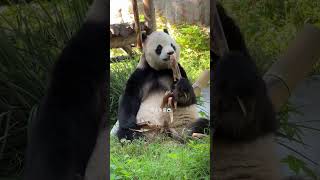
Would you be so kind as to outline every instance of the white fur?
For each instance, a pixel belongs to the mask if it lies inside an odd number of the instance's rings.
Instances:
[[[173,109],[173,121],[174,122],[170,123],[170,117],[169,112],[163,112],[163,109],[160,109],[161,103],[165,93],[164,91],[157,91],[159,92],[154,92],[148,95],[142,103],[141,102],[140,108],[137,114],[137,123],[145,122],[149,121],[151,124],[156,125],[163,127],[164,123],[168,122],[170,128],[174,128],[175,129],[180,133],[182,132],[185,127],[189,124],[193,122],[198,118],[198,114],[196,104],[186,107],[178,107],[177,109]],[[151,137],[157,134],[154,133],[147,133],[145,134],[147,137]]]
[[[144,41],[143,46],[144,51],[146,60],[151,67],[157,70],[166,69],[170,68],[170,66],[169,61],[162,60],[168,58],[168,54],[167,53],[174,50],[171,45],[171,42],[176,48],[175,52],[176,58],[176,60],[179,61],[180,55],[180,48],[179,46],[171,36],[164,32],[160,31],[156,31],[147,36],[147,39]],[[158,45],[161,45],[163,48],[160,55],[156,54],[156,50]]]

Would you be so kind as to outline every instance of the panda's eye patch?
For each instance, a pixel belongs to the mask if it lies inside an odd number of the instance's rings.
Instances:
[[[171,43],[171,45],[174,50],[175,51],[176,51],[176,47]]]
[[[160,45],[158,45],[155,51],[156,53],[156,54],[160,55],[163,47]]]

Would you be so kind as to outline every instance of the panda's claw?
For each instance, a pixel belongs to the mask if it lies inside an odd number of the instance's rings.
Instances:
[[[174,108],[177,109],[177,101],[174,101]]]

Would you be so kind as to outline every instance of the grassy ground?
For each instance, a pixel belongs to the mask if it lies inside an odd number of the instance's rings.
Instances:
[[[210,145],[209,138],[196,141],[191,141],[186,144],[179,144],[165,137],[160,137],[152,142],[147,142],[140,140],[125,144],[123,146],[114,138],[111,139],[111,160],[110,164],[111,175],[111,179],[139,179],[143,180],[152,179],[166,180],[193,179],[209,179],[210,165]]]

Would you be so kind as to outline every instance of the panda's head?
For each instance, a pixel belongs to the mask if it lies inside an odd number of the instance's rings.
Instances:
[[[142,35],[143,45],[143,49],[147,63],[153,68],[157,70],[166,69],[168,69],[170,64],[169,59],[170,61],[170,55],[175,54],[177,62],[179,61],[180,49],[179,45],[175,42],[175,41],[169,34],[167,30],[162,31],[157,31],[153,32],[149,35],[148,36],[144,34]]]

